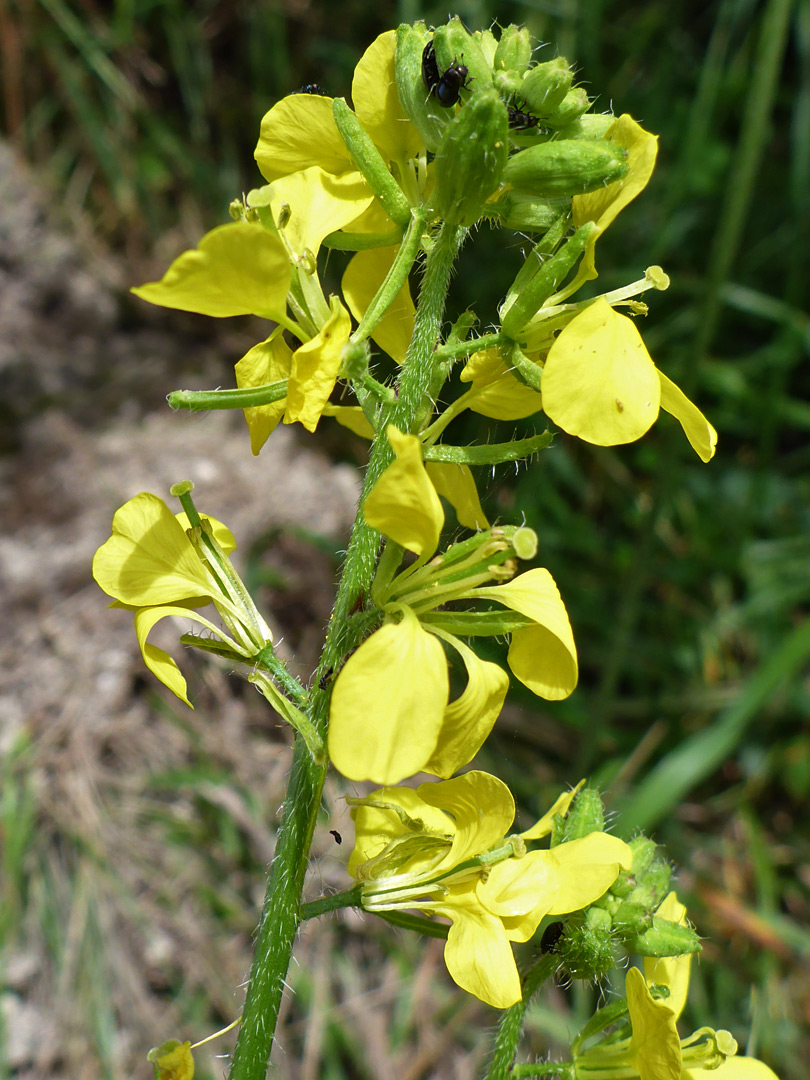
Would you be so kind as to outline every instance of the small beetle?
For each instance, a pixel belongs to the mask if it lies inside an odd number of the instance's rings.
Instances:
[[[422,60],[422,77],[428,91],[434,95],[441,106],[447,108],[451,107],[459,101],[460,91],[468,88],[468,68],[463,64],[456,62],[440,74],[432,40],[429,40],[423,49]]]
[[[513,130],[529,130],[537,127],[539,122],[537,118],[521,110],[514,106],[507,106],[509,128]]]

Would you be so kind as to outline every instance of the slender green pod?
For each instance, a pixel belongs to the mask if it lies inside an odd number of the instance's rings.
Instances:
[[[355,164],[391,219],[401,227],[407,226],[411,219],[410,204],[389,170],[387,164],[374,143],[344,99],[335,97],[331,106],[336,125]]]

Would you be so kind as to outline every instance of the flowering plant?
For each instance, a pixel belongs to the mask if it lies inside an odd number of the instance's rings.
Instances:
[[[575,690],[578,656],[564,601],[548,568],[517,566],[538,556],[539,536],[526,526],[489,525],[476,493],[475,469],[530,459],[551,445],[556,427],[589,443],[611,447],[642,438],[663,410],[674,416],[703,462],[713,456],[717,435],[705,416],[653,362],[636,327],[644,292],[668,288],[659,266],[619,289],[582,297],[579,288],[596,277],[596,241],[649,182],[658,140],[627,115],[597,114],[564,58],[535,63],[529,32],[516,26],[471,34],[453,19],[432,31],[421,22],[382,34],[355,68],[351,101],[303,92],[276,102],[263,120],[255,157],[265,183],[231,204],[231,217],[172,263],[162,279],[133,290],[145,301],[217,317],[250,313],[270,321],[266,336],[235,363],[235,389],[170,394],[175,409],[243,409],[254,455],[281,422],[310,431],[331,418],[372,441],[364,485],[319,666],[311,688],[300,684],[277,654],[272,633],[228,557],[236,544],[225,527],[195,510],[189,482],[174,485],[183,510],[176,517],[157,496],[142,492],[124,504],[94,562],[95,578],[117,605],[133,611],[140,648],[149,669],[188,705],[191,697],[174,659],[146,640],[154,624],[167,616],[192,618],[214,637],[183,635],[181,641],[244,665],[270,704],[297,731],[292,772],[232,1066],[231,1080],[259,1080],[265,1073],[292,948],[300,921],[347,905],[446,939],[445,964],[458,986],[505,1012],[488,1076],[544,1075],[513,1064],[526,1002],[559,965],[576,979],[602,977],[626,953],[654,959],[653,977],[629,970],[622,1008],[597,1013],[554,1075],[671,1078],[723,1064],[736,1050],[730,1035],[681,1045],[673,1026],[683,1000],[676,966],[701,947],[696,935],[666,900],[672,869],[646,836],[625,841],[607,831],[601,797],[587,785],[563,794],[532,828],[512,833],[515,799],[499,778],[469,767],[498,717],[512,675],[539,697],[557,701]],[[476,314],[466,311],[441,335],[448,285],[461,246],[479,222],[525,234],[532,246],[502,299],[493,331],[475,334]],[[300,905],[310,840],[329,762],[347,779],[383,785],[369,794],[349,796],[357,834],[347,870],[356,883],[343,894]],[[465,409],[493,419],[538,418],[539,429],[525,438],[460,447],[444,440],[450,424]],[[191,1076],[190,1044],[171,1040],[149,1054],[159,1078]],[[323,251],[349,253],[339,292],[327,295],[318,273]],[[541,938],[553,918],[557,940],[520,974],[512,946]],[[478,655],[473,643],[489,637],[509,639],[506,665]],[[471,535],[445,542],[443,497]],[[451,700],[450,664],[460,659],[466,682]],[[418,303],[411,296],[411,272],[422,268]],[[197,613],[213,602],[222,627]],[[414,786],[403,782],[425,772],[441,779]]]

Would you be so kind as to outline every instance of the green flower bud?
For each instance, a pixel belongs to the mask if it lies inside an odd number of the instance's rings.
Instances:
[[[605,977],[609,973],[615,963],[615,955],[609,915],[598,908],[590,907],[584,918],[575,917],[568,920],[565,930],[556,947],[556,951],[564,967],[573,978],[588,979]]]
[[[519,93],[529,113],[536,116],[543,117],[551,115],[561,103],[570,89],[573,81],[573,71],[565,58],[559,57],[537,65],[527,71],[521,83]]]
[[[331,106],[336,125],[347,148],[359,170],[391,219],[403,228],[410,222],[411,214],[408,200],[389,171],[385,161],[374,143],[344,99],[335,97]]]
[[[702,949],[698,935],[691,926],[684,926],[659,917],[654,916],[650,927],[635,936],[624,938],[624,944],[627,950],[637,955],[655,957],[665,957],[697,953]]]
[[[564,127],[574,121],[586,112],[590,106],[590,101],[584,88],[578,87],[569,91],[558,107],[544,120],[545,125],[555,128]]]
[[[599,140],[603,138],[616,119],[612,114],[606,113],[599,114],[587,113],[567,125],[558,129],[557,136],[558,140],[581,139]]]
[[[652,915],[649,909],[643,904],[629,900],[625,900],[617,906],[611,914],[613,929],[622,940],[626,940],[630,936],[636,937],[652,927]]]
[[[593,788],[586,787],[577,793],[566,816],[563,824],[561,841],[569,842],[581,838],[594,832],[601,832],[604,828],[604,809],[601,797],[598,791]]]
[[[486,60],[488,67],[492,67],[497,48],[498,42],[491,30],[488,29],[483,31],[474,31],[473,36]]]
[[[493,204],[489,204],[486,211],[486,216],[496,218],[500,226],[517,231],[546,232],[561,214],[570,210],[570,200],[549,200],[510,190],[506,192]]]
[[[492,87],[492,72],[483,52],[478,44],[465,28],[457,16],[446,23],[436,28],[433,38],[434,50],[440,75],[449,68],[460,63],[467,67],[469,87],[464,87],[462,97],[467,97],[469,93],[478,93]]]
[[[452,118],[452,111],[440,106],[434,95],[426,88],[422,74],[422,54],[429,37],[424,23],[420,22],[414,25],[401,24],[397,30],[395,62],[395,75],[399,99],[404,111],[420,133],[428,150],[435,153],[438,148],[445,128]]]
[[[527,28],[512,24],[506,27],[502,33],[494,56],[493,67],[495,72],[507,70],[522,73],[526,70],[532,55],[532,45],[530,33]]]
[[[503,179],[518,191],[545,197],[570,196],[590,192],[623,177],[627,171],[626,151],[608,142],[584,139],[546,142],[523,150],[511,157],[504,172]]]
[[[434,207],[439,215],[450,224],[470,226],[482,216],[485,202],[497,188],[507,162],[508,152],[508,116],[506,107],[494,91],[476,93],[454,117],[446,129],[434,163],[435,175]]]

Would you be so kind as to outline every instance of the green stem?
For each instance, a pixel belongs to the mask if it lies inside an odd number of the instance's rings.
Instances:
[[[230,1080],[265,1080],[284,984],[301,915],[300,899],[327,766],[315,765],[303,740],[297,737],[284,810],[261,917],[238,1039],[234,1050]],[[444,227],[427,257],[412,339],[400,374],[398,400],[386,410],[385,419],[408,432],[418,423],[427,395],[452,267],[466,230]],[[361,631],[351,613],[367,600],[375,571],[380,537],[357,512],[333,613],[311,695],[311,721],[325,739],[327,731],[330,687],[325,675],[338,669],[342,658],[359,643]],[[382,426],[372,448],[360,503],[393,456]]]
[[[329,912],[347,907],[361,907],[361,886],[357,885],[351,890],[302,905],[300,909],[300,916],[302,922]]]
[[[544,981],[552,975],[560,961],[553,953],[542,956],[523,978],[523,991],[521,1000],[506,1010],[502,1017],[497,1035],[492,1059],[485,1080],[506,1080],[510,1078],[519,1040],[522,1034],[525,1012],[531,998]]]

